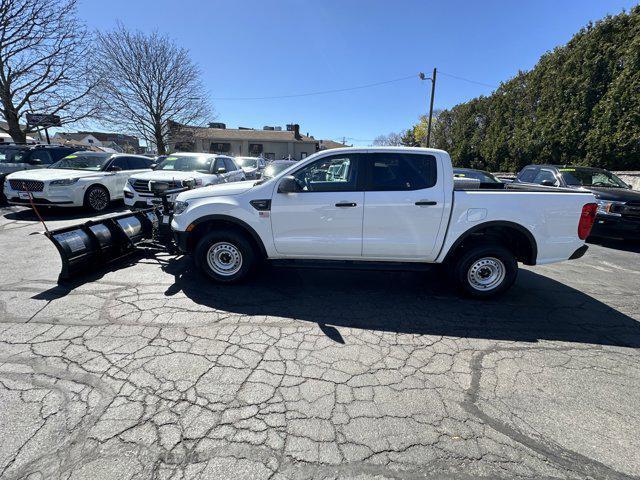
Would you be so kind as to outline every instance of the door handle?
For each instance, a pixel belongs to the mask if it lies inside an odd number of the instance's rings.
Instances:
[[[350,202],[340,202],[335,204],[336,207],[356,207],[357,205],[356,203]]]
[[[421,206],[432,206],[437,205],[437,202],[435,201],[418,201],[414,203],[416,204],[414,205]]]

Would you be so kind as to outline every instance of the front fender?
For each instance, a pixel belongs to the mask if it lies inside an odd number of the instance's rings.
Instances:
[[[244,205],[239,197],[216,197],[196,200],[182,213],[173,217],[171,226],[174,231],[180,233],[191,231],[198,225],[207,222],[225,221],[236,224],[248,230],[253,236],[257,236],[264,247],[266,255],[271,255],[274,251],[271,232],[271,225],[269,212],[260,212],[254,208],[250,204]]]

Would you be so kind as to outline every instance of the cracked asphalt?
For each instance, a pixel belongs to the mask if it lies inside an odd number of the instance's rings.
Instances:
[[[640,478],[640,247],[626,244],[592,245],[584,259],[545,267],[523,268],[515,287],[499,300],[486,302],[461,299],[448,289],[438,270],[426,273],[359,272],[267,269],[243,286],[216,286],[194,272],[188,259],[165,256],[141,258],[66,287],[55,284],[60,264],[56,250],[42,235],[31,235],[42,229],[29,209],[1,207],[0,211],[0,479],[175,479],[198,478],[276,479],[331,478],[385,479],[568,478],[621,479]],[[50,229],[84,220],[82,212],[57,211],[46,215]]]

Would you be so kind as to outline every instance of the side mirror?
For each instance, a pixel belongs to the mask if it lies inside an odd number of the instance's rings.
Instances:
[[[41,165],[42,163],[41,159],[35,158],[34,159],[30,159],[28,163],[32,165]]]
[[[223,174],[227,172],[226,168],[222,167],[220,169],[219,167],[216,171],[217,174]]]
[[[108,170],[112,172],[117,172],[122,171],[122,168],[118,166],[113,165],[111,166],[110,166]]]
[[[155,170],[157,168],[158,164],[156,163],[152,163],[149,167],[150,169]]]
[[[555,182],[550,180],[543,180],[541,183],[541,185],[546,186],[555,186]]]
[[[280,182],[278,188],[278,193],[295,193],[301,190],[299,185],[293,176],[290,175],[283,178]]]

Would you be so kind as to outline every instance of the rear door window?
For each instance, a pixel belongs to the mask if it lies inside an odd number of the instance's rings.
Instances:
[[[426,189],[435,186],[437,179],[437,166],[435,157],[431,155],[407,153],[387,152],[383,153],[372,153],[367,156],[367,174],[366,191],[402,191]]]
[[[109,167],[110,170],[113,167],[118,167],[122,170],[129,170],[131,169],[129,165],[129,163],[127,157],[116,157],[111,163]]]
[[[52,155],[47,151],[43,149],[35,149],[30,152],[30,156],[28,158],[28,163],[38,165],[49,165],[53,163]]]
[[[132,170],[133,169],[149,169],[152,162],[152,160],[150,159],[141,158],[137,157],[128,157],[128,162]]]

